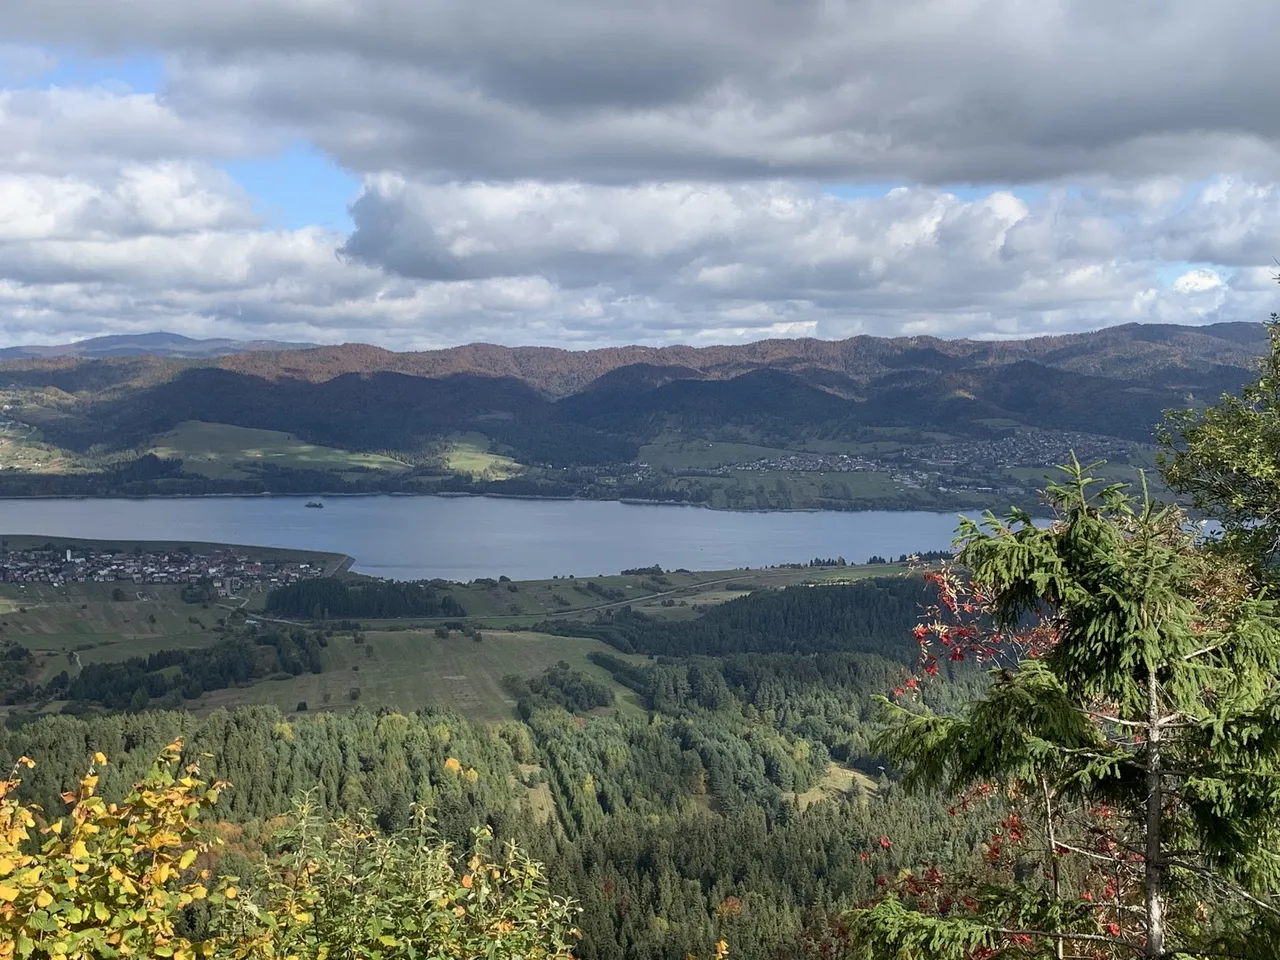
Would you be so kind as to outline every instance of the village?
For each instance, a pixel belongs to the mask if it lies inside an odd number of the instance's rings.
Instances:
[[[253,558],[235,549],[221,549],[204,556],[183,548],[149,553],[139,547],[130,552],[49,546],[0,552],[0,582],[59,584],[78,582],[129,582],[137,584],[208,584],[221,596],[229,596],[246,585],[260,583],[275,585],[291,583],[324,575],[324,566],[300,561],[265,561]]]
[[[915,445],[881,459],[834,453],[802,452],[763,458],[748,462],[721,464],[715,471],[723,476],[735,471],[844,473],[861,471],[900,473],[904,464],[912,464],[921,478],[938,471],[934,470],[921,471],[919,467],[934,468],[976,467],[1003,469],[1018,467],[1050,467],[1064,462],[1072,452],[1084,462],[1100,459],[1124,462],[1133,454],[1134,444],[1108,437],[1068,432],[1051,433],[1021,431],[1014,435],[986,440],[979,439],[945,444]]]

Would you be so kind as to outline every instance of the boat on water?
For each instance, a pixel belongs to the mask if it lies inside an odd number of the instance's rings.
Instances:
[[[325,505],[319,501],[310,501],[305,504],[306,508],[322,509]]]

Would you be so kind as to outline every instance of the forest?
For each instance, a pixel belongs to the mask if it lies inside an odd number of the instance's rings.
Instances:
[[[684,619],[659,620],[622,607],[587,621],[551,621],[539,627],[609,643],[579,669],[566,662],[505,683],[515,707],[509,720],[483,725],[426,704],[412,713],[360,708],[286,717],[268,706],[209,712],[105,709],[138,678],[161,685],[204,669],[186,661],[132,660],[89,674],[83,692],[104,708],[89,715],[28,715],[0,729],[0,759],[14,771],[0,786],[0,933],[12,956],[582,957],[621,960],[712,958],[899,960],[1272,958],[1280,924],[1280,576],[1280,320],[1256,382],[1212,405],[1170,413],[1161,427],[1164,481],[1221,532],[1205,540],[1182,508],[1102,480],[1073,460],[1045,493],[1049,526],[1018,510],[960,523],[957,556],[918,575],[752,593]],[[257,644],[272,667],[306,669],[314,632]],[[337,615],[322,592],[290,601]]]
[[[294,627],[287,630],[273,628],[262,630],[252,626],[230,632],[208,647],[166,649],[121,660],[86,664],[73,676],[65,669],[41,685],[30,679],[28,670],[2,686],[6,706],[67,700],[66,712],[84,712],[98,709],[139,711],[150,707],[177,708],[205,693],[281,674],[321,673],[321,651],[329,641],[324,631]],[[11,640],[0,648],[11,656],[0,663],[21,666],[31,660],[30,651]],[[0,669],[0,684],[6,677]]]
[[[890,657],[910,656],[913,646],[909,635],[925,599],[924,584],[919,580],[885,577],[819,589],[796,587],[780,591],[761,591],[711,608],[695,620],[671,621],[645,615],[626,607],[604,610],[595,621],[549,620],[535,626],[540,632],[597,638],[624,652],[660,655],[722,655],[745,652],[812,653],[835,650],[874,650]]]
[[[319,620],[360,617],[375,618],[463,616],[466,612],[451,595],[422,582],[404,582],[367,579],[352,583],[336,577],[309,579],[273,588],[267,596],[265,608],[268,613],[289,617],[303,617]]]

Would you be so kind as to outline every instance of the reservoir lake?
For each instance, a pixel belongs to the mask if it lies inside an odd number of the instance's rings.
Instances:
[[[324,509],[306,509],[307,497],[237,497],[122,499],[0,499],[0,535],[30,534],[103,540],[155,540],[226,543],[333,552],[354,557],[354,571],[396,579],[441,578],[460,581],[503,575],[516,579],[539,579],[559,575],[592,576],[655,563],[667,569],[715,570],[765,566],[843,556],[850,562],[950,547],[959,517],[953,513],[882,511],[836,512],[728,512],[690,506],[589,501],[427,496],[324,497]]]

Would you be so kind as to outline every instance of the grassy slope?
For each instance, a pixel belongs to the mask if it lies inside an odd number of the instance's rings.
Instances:
[[[484,435],[477,433],[455,434],[449,438],[447,452],[445,456],[446,467],[450,472],[496,480],[508,478],[520,474],[524,469],[523,465],[508,457],[490,452],[490,441]]]
[[[41,441],[29,428],[0,426],[0,469],[57,474],[65,472],[73,467],[74,457],[66,451]]]
[[[289,434],[276,431],[251,429],[224,424],[187,421],[172,431],[156,437],[150,452],[162,457],[183,459],[186,470],[215,478],[236,478],[250,475],[254,467],[267,463],[291,469],[331,470],[339,473],[358,467],[382,470],[399,471],[406,469],[406,465],[389,457],[366,453],[354,453],[334,448],[306,443]]]
[[[663,574],[664,584],[646,575],[615,575],[585,578],[524,581],[491,585],[474,582],[449,588],[466,612],[466,619],[491,627],[526,626],[551,616],[576,615],[626,604],[647,613],[666,616],[688,616],[695,605],[721,601],[753,589],[788,586],[808,582],[838,582],[872,576],[894,575],[903,571],[903,566],[892,564],[881,566],[853,566],[842,568],[701,571]],[[621,591],[623,597],[602,596],[588,589],[588,582],[600,585],[606,591]],[[260,610],[266,596],[259,592],[249,596],[248,610]],[[362,621],[370,630],[389,625],[395,621]],[[402,625],[430,625],[436,622],[428,618],[415,618]],[[663,606],[663,600],[672,600],[677,606]]]
[[[0,628],[5,636],[19,642],[41,657],[41,680],[46,679],[65,669],[74,673],[76,656],[81,664],[116,661],[161,650],[203,646],[215,641],[214,620],[225,612],[183,603],[177,586],[121,585],[130,599],[118,602],[110,599],[115,584],[77,584],[63,588],[40,584],[26,585],[0,584]]]
[[[587,652],[612,649],[594,640],[557,637],[529,632],[485,631],[480,643],[453,632],[446,641],[425,630],[367,631],[365,644],[358,644],[349,636],[333,637],[325,653],[325,672],[278,680],[267,680],[246,688],[217,691],[200,699],[197,710],[252,703],[271,703],[289,714],[301,700],[311,709],[346,710],[357,706],[349,691],[359,688],[359,703],[371,707],[389,706],[406,711],[432,705],[451,707],[480,722],[504,720],[513,717],[514,702],[502,686],[501,679],[510,673],[530,677],[561,660],[606,681],[609,674],[587,661]]]

